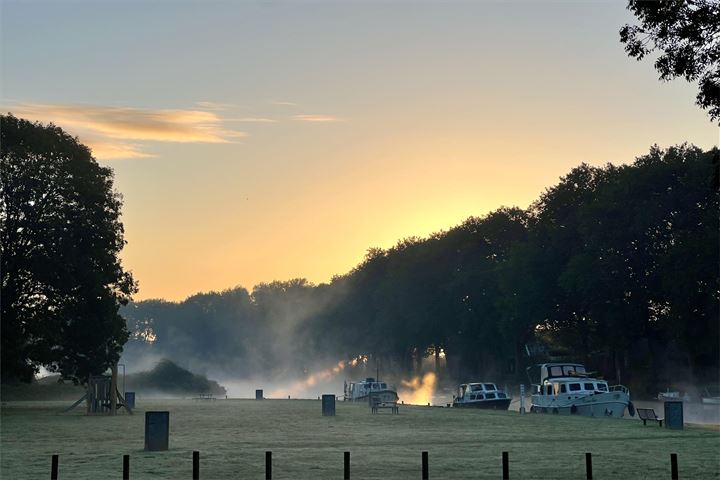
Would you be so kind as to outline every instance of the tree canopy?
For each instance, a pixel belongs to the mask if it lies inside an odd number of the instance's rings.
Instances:
[[[718,194],[714,182],[718,150],[704,151],[694,146],[682,145],[664,150],[656,147],[630,164],[599,167],[580,164],[543,193],[528,209],[502,208],[426,238],[409,238],[388,249],[370,249],[358,267],[318,287],[303,280],[258,285],[251,293],[240,287],[223,292],[195,295],[180,303],[149,301],[134,303],[123,310],[134,333],[128,347],[129,360],[145,353],[181,360],[186,364],[236,377],[311,372],[314,361],[328,365],[363,354],[379,359],[384,371],[394,370],[401,375],[413,374],[426,356],[445,352],[447,372],[451,378],[522,378],[527,364],[557,356],[587,362],[607,376],[629,384],[640,381],[659,386],[676,365],[698,378],[718,372],[718,313],[720,293],[718,248]],[[147,342],[148,330],[157,335]]]
[[[625,25],[620,31],[621,40],[630,56],[640,60],[656,51],[660,53],[655,61],[655,68],[660,74],[660,79],[666,81],[681,77],[691,82],[697,81],[699,86],[696,102],[700,107],[707,110],[711,119],[720,121],[720,3],[716,0],[671,0],[663,1],[629,0],[628,7],[640,21],[639,25]]]
[[[88,148],[56,126],[30,122],[8,115],[0,117],[0,261],[2,296],[2,381],[29,380],[41,365],[75,381],[83,381],[89,374],[102,372],[118,359],[128,336],[125,322],[118,312],[120,305],[127,303],[136,286],[130,273],[124,271],[118,256],[125,243],[120,215],[122,199],[113,189],[113,174],[111,169],[98,165]]]

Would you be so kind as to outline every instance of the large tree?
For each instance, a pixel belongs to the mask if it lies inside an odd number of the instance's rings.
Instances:
[[[30,122],[10,115],[0,117],[0,240],[2,356],[2,382],[18,380],[29,381],[41,365],[74,381],[82,381],[90,374],[101,372],[118,359],[128,335],[125,322],[118,312],[119,306],[127,302],[137,288],[132,276],[122,268],[118,255],[125,243],[120,219],[121,197],[113,188],[113,171],[97,164],[88,148],[57,126]]]
[[[667,81],[681,76],[691,82],[697,81],[699,86],[696,102],[701,108],[706,109],[713,120],[720,120],[720,2],[716,0],[670,0],[664,1],[630,0],[627,6],[639,20],[640,25],[625,25],[620,31],[620,37],[629,55],[639,60],[656,51],[660,53],[655,62],[655,67],[660,74],[660,79]]]

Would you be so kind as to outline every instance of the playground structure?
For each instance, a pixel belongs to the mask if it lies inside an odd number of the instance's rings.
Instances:
[[[118,388],[117,364],[111,367],[111,375],[97,375],[89,377],[85,394],[65,411],[70,411],[84,401],[86,402],[87,415],[116,415],[119,408],[124,408],[129,414],[133,415],[132,408],[130,408]]]

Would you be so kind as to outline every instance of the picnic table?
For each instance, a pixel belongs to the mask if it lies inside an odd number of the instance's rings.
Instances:
[[[386,409],[390,410],[392,414],[399,414],[399,407],[397,402],[373,402],[371,406],[371,412],[374,414],[379,413],[379,410]]]
[[[194,399],[195,400],[216,400],[212,393],[199,393],[197,398],[196,396]]]

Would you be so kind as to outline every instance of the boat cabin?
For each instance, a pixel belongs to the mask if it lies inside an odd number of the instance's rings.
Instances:
[[[388,383],[378,381],[376,382],[374,378],[368,378],[364,381],[355,383],[355,382],[350,383],[348,387],[349,387],[348,396],[352,398],[360,397],[365,396],[372,392],[379,391],[383,391],[388,390]]]
[[[496,385],[492,383],[471,383],[459,385],[457,398],[468,400],[466,401],[479,400],[502,399],[508,398],[505,392],[499,391]]]
[[[540,384],[534,386],[534,394],[541,395],[558,395],[562,394],[579,395],[584,395],[609,392],[609,388],[607,382],[603,380],[591,377],[591,373],[587,372],[584,365],[575,363],[549,363],[540,365]]]
[[[536,389],[535,393],[541,395],[577,394],[578,395],[594,393],[607,393],[609,389],[607,382],[595,379],[587,379],[583,380],[573,379],[555,379],[553,380],[547,380],[541,385],[535,385]]]
[[[540,365],[540,383],[545,383],[546,380],[563,377],[584,377],[588,375],[584,365],[575,363],[548,363]]]

